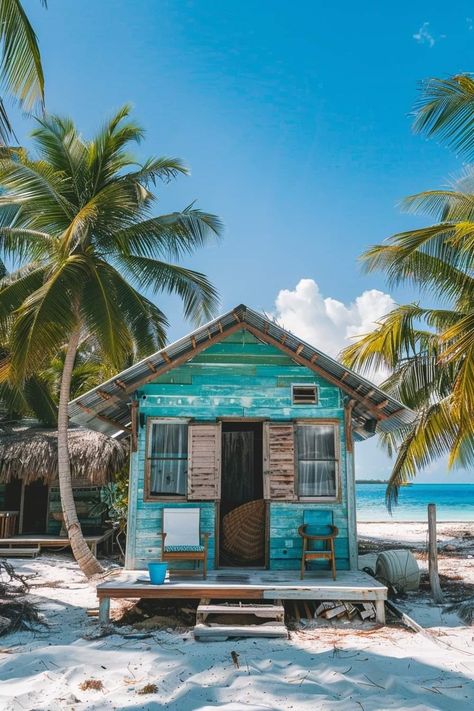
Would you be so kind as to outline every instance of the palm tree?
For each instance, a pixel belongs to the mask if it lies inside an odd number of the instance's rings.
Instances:
[[[58,419],[58,470],[63,511],[73,553],[87,577],[102,570],[83,539],[73,501],[67,441],[68,416],[67,409],[76,354],[84,337],[93,338],[113,368],[120,369],[132,350],[139,356],[164,346],[167,322],[164,313],[142,291],[176,293],[183,300],[185,317],[209,318],[217,303],[216,291],[204,275],[175,263],[184,255],[192,253],[221,231],[220,219],[190,206],[180,212],[158,216],[152,216],[153,194],[150,189],[158,179],[167,181],[187,172],[181,161],[174,158],[152,158],[139,165],[128,150],[130,143],[140,141],[144,132],[128,119],[129,109],[126,105],[116,113],[93,140],[87,141],[81,137],[72,121],[54,116],[40,120],[32,134],[37,158],[20,149],[0,159],[0,239],[4,256],[17,260],[16,271],[0,282],[0,335],[10,348],[9,376],[19,383],[46,364],[66,345],[59,392]]]
[[[418,412],[414,422],[383,439],[388,451],[397,455],[387,489],[387,505],[397,501],[398,488],[439,457],[447,453],[449,465],[472,466],[474,462],[474,170],[469,165],[449,189],[424,192],[405,199],[404,206],[411,213],[428,215],[436,220],[435,224],[395,235],[383,244],[372,247],[362,256],[367,270],[381,269],[387,274],[390,285],[410,284],[437,301],[436,308],[424,308],[418,304],[403,305],[393,310],[375,330],[344,350],[342,357],[347,365],[363,369],[383,366],[393,372],[382,387]],[[439,137],[469,158],[474,157],[474,82],[470,77],[461,76],[448,80],[432,80],[426,84],[415,112],[415,130]]]
[[[23,383],[14,382],[8,372],[9,351],[8,346],[0,350],[0,361],[3,365],[0,382],[0,428],[9,428],[27,418],[32,418],[39,423],[47,427],[57,427],[57,413],[60,383],[64,364],[65,348],[45,367],[28,376]],[[71,400],[77,397],[110,378],[114,373],[94,343],[93,348],[86,338],[78,350],[71,379]],[[131,358],[125,364],[125,367],[131,364]]]
[[[27,111],[44,106],[44,79],[39,48],[36,36],[20,1],[16,0],[0,0],[0,41],[2,48],[2,55],[0,67],[0,75],[3,87],[9,97],[19,102],[20,106]],[[13,133],[13,129],[6,110],[3,98],[0,98],[0,141],[6,144]],[[46,0],[41,0],[42,4],[46,7]]]

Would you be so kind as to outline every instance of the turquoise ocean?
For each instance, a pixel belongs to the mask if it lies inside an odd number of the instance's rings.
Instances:
[[[384,499],[386,488],[384,484],[356,484],[357,508],[357,517],[359,521],[427,521],[427,504],[434,503],[437,507],[437,521],[474,521],[474,484],[414,484],[400,489],[399,502],[393,509],[392,516],[387,510]]]

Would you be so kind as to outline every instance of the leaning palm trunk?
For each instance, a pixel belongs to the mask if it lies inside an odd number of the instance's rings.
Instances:
[[[9,375],[14,385],[22,384],[55,356],[68,340],[67,356],[62,375],[58,416],[58,451],[60,487],[65,524],[75,557],[87,576],[102,570],[84,543],[73,500],[67,436],[71,375],[79,340],[79,326],[95,341],[97,351],[106,362],[119,371],[131,356],[140,358],[164,346],[167,319],[157,305],[140,292],[177,294],[183,302],[185,316],[198,320],[211,318],[217,303],[216,290],[204,275],[174,262],[183,254],[191,253],[221,231],[220,220],[191,206],[169,215],[151,216],[151,207],[155,197],[149,188],[159,179],[168,180],[188,172],[180,160],[166,157],[150,159],[139,165],[127,149],[131,141],[141,141],[142,130],[127,119],[130,109],[122,107],[91,142],[84,140],[72,122],[58,117],[45,117],[38,122],[34,137],[40,159],[36,161],[23,150],[0,160],[1,209],[0,232],[0,254],[15,262],[16,270],[0,281],[0,333],[9,333]]]
[[[58,411],[58,471],[61,501],[64,518],[64,523],[74,557],[85,576],[89,578],[95,574],[103,572],[103,568],[92,553],[84,538],[78,518],[73,494],[71,469],[68,446],[68,405],[70,394],[71,379],[80,336],[80,330],[78,326],[72,333],[69,340],[62,373]]]

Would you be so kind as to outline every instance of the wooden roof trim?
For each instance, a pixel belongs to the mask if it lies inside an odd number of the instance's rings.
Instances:
[[[208,339],[204,339],[198,344],[194,335],[189,336],[192,348],[174,359],[166,353],[164,357],[166,362],[157,366],[149,360],[145,361],[152,373],[129,385],[120,380],[122,393],[119,397],[111,394],[111,401],[123,401],[124,395],[133,393],[139,387],[153,381],[161,375],[193,358],[214,343],[220,342],[236,331],[247,330],[260,340],[274,346],[288,355],[296,362],[312,370],[357,400],[357,406],[365,407],[376,419],[382,420],[404,411],[404,407],[390,414],[383,412],[384,407],[391,401],[385,400],[380,403],[373,403],[368,398],[378,390],[372,390],[364,397],[359,391],[364,387],[363,383],[354,388],[348,385],[343,381],[351,374],[345,371],[340,378],[316,364],[320,354],[314,353],[309,358],[302,355],[304,344],[299,342],[295,350],[285,344],[288,335],[285,331],[280,338],[272,336],[268,331],[268,324],[265,320],[263,328],[257,327],[250,324],[234,311],[232,311],[237,322],[223,330],[221,321],[217,325],[219,330],[212,334],[208,328]],[[111,404],[110,400],[96,404],[97,409],[93,410],[77,402],[82,409],[122,430],[127,428],[99,413]],[[161,351],[160,356],[165,352]]]
[[[127,393],[131,395],[137,388],[154,380],[161,375],[191,359],[210,346],[210,340],[204,340],[185,353],[166,364],[156,367],[153,374],[141,379],[139,383],[136,382],[132,385],[127,387]],[[222,332],[217,332],[212,336],[211,343],[216,343],[222,341],[229,335],[237,331],[245,328],[246,324],[240,322],[228,328]]]
[[[125,431],[131,433],[131,428],[120,423],[87,407],[78,401],[78,406],[85,412],[92,415],[93,417],[105,422],[110,425],[114,426],[118,430]]]

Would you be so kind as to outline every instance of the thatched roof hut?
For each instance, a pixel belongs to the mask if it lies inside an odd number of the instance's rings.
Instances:
[[[36,480],[42,480],[46,484],[50,484],[57,480],[57,431],[53,429],[30,427],[24,427],[0,432],[0,483],[8,483],[14,479],[19,479],[28,484]],[[124,466],[128,453],[128,441],[114,439],[98,432],[82,428],[69,429],[69,447],[73,479],[90,482],[91,485],[104,485]]]

